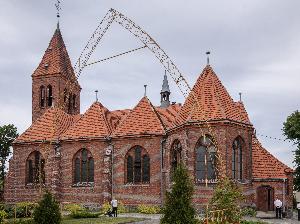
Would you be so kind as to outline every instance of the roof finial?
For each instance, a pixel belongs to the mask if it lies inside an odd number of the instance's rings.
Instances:
[[[147,95],[147,85],[144,85],[145,90],[144,93],[145,98]]]
[[[243,93],[239,92],[239,101],[242,102],[242,94]]]
[[[208,51],[206,52],[207,58],[207,65],[211,64],[209,63],[209,59],[210,51]]]
[[[97,103],[98,101],[98,90],[95,90],[96,100]]]
[[[61,5],[60,7],[61,0],[57,0],[57,4],[56,2],[55,5],[57,12],[57,18],[58,20],[57,25],[57,29],[59,29],[59,21],[60,15]]]

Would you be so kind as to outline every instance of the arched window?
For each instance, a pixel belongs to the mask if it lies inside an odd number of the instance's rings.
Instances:
[[[67,93],[67,89],[64,89],[64,103],[68,102],[67,101],[67,96],[68,98]]]
[[[171,163],[171,173],[173,173],[176,169],[178,165],[181,161],[181,155],[182,147],[180,142],[178,141],[180,140],[175,140],[172,145],[170,153],[171,153],[171,159],[170,157]]]
[[[86,149],[81,149],[75,154],[73,162],[74,171],[74,175],[73,180],[74,184],[86,183],[90,183],[94,182],[94,160],[91,153]]]
[[[68,113],[71,113],[72,111],[72,94],[69,94],[68,97]]]
[[[235,179],[242,180],[243,178],[243,157],[243,152],[242,148],[243,144],[243,139],[239,136],[233,141],[232,150],[232,178]]]
[[[76,96],[77,95],[73,94],[72,103],[73,105],[71,106],[74,108],[72,108],[74,112],[76,108]]]
[[[45,174],[44,169],[45,165],[45,161],[43,158],[41,153],[37,151],[33,151],[28,157],[26,161],[26,184],[34,184],[45,183]]]
[[[126,174],[127,174],[125,179],[127,183],[132,183],[136,184],[145,183],[149,183],[150,181],[150,158],[146,151],[142,147],[138,146],[136,146],[131,149],[128,152],[126,156],[126,170],[127,170]]]
[[[40,107],[43,107],[41,108],[45,107],[45,88],[46,87],[42,86],[40,88]]]
[[[49,85],[47,87],[47,104],[50,108],[52,105],[53,98],[52,91],[52,87],[53,86]]]
[[[215,170],[216,162],[216,149],[213,143],[213,141],[211,137],[207,135],[205,135],[200,138],[197,144],[196,149],[196,176],[197,182],[202,183],[206,182],[207,179],[208,181],[209,182],[215,182],[216,180],[216,168]]]

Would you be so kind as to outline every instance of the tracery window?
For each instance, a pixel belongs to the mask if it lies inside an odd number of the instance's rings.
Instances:
[[[216,164],[216,149],[211,136],[205,135],[200,138],[197,144],[196,149],[196,179],[198,183],[205,183],[206,181],[211,182],[216,182],[216,168],[215,170]]]
[[[26,184],[34,184],[45,183],[45,173],[44,169],[45,165],[45,161],[41,153],[37,151],[33,151],[28,157],[26,161]]]
[[[75,112],[76,106],[76,96],[77,95],[73,94],[72,103],[72,108]]]
[[[74,171],[73,183],[76,184],[81,184],[90,183],[94,182],[94,160],[90,151],[86,149],[81,149],[75,154],[73,163]]]
[[[239,136],[233,141],[232,150],[232,177],[233,179],[242,180],[243,178],[243,157],[243,149],[242,151],[243,145],[243,139]]]
[[[174,172],[181,161],[181,154],[182,148],[181,144],[179,140],[175,140],[172,145],[171,150],[171,173],[173,173]]]
[[[40,107],[43,107],[41,108],[45,107],[45,87],[42,85],[40,88]]]
[[[52,87],[53,86],[49,85],[47,87],[47,104],[50,108],[52,105],[53,98],[52,91]]]
[[[150,158],[146,150],[139,146],[136,146],[131,149],[128,152],[126,156],[126,178],[125,178],[127,183],[141,184],[142,183],[149,183],[150,181]]]

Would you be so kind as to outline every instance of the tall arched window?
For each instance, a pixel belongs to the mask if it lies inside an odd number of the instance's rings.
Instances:
[[[74,171],[74,175],[73,180],[74,184],[86,183],[90,183],[94,182],[94,160],[90,151],[86,149],[81,149],[75,154],[73,162]]]
[[[242,151],[243,143],[243,139],[239,136],[233,141],[232,150],[232,178],[235,179],[242,180],[243,178],[243,157],[243,149]]]
[[[150,181],[150,158],[146,150],[139,146],[136,146],[131,149],[128,152],[126,156],[126,170],[127,170],[126,174],[126,178],[125,178],[127,183],[132,183],[136,184],[145,183],[149,183]]]
[[[68,113],[72,113],[72,94],[69,94],[68,97]]]
[[[209,182],[215,182],[216,180],[216,168],[215,170],[216,162],[216,149],[210,136],[206,135],[207,136],[202,136],[199,140],[196,147],[196,176],[197,182],[202,183],[206,182],[207,179],[208,181]]]
[[[53,86],[49,85],[47,87],[47,104],[50,108],[52,105],[53,98],[52,91],[52,87]]]
[[[181,155],[182,147],[180,142],[178,141],[180,140],[175,140],[172,145],[170,153],[171,155],[171,159],[170,157],[171,163],[171,173],[173,173],[177,167],[178,165],[181,161]]]
[[[34,184],[45,183],[45,173],[44,169],[45,165],[45,161],[40,152],[36,151],[33,151],[28,157],[26,161],[26,184]]]
[[[76,96],[77,95],[73,94],[72,103],[72,105],[73,103],[72,108],[74,112],[76,108]]]
[[[41,108],[45,107],[45,88],[46,87],[42,86],[40,88],[40,107],[43,107]]]

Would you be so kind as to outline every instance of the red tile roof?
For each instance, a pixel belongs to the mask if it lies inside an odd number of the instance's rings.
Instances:
[[[181,109],[181,105],[179,104],[170,105],[170,106],[166,108],[157,107],[155,108],[159,115],[162,121],[167,129],[171,128],[180,109]]]
[[[15,143],[25,142],[38,141],[48,140],[52,140],[56,139],[66,131],[79,117],[78,115],[72,116],[57,108],[50,108],[38,119],[22,134],[15,140]]]
[[[60,29],[57,28],[55,31],[53,36],[50,42],[48,47],[45,52],[43,57],[39,65],[32,75],[34,77],[47,75],[62,74],[69,78],[71,78],[75,79],[74,71],[65,45],[61,34]]]
[[[62,139],[67,139],[90,138],[96,138],[108,136],[112,133],[113,129],[113,124],[119,120],[119,118],[115,117],[111,112],[100,103],[95,101],[91,106],[77,122],[64,134],[63,133]]]
[[[286,172],[290,172],[294,171],[291,168],[284,164],[275,157],[264,148],[261,144],[256,137],[253,137],[252,144],[252,162],[253,178],[263,179],[264,178],[287,178]]]
[[[113,136],[123,136],[134,135],[155,134],[164,134],[165,130],[164,125],[159,116],[157,112],[147,97],[143,97],[134,109],[130,111],[130,112],[117,128],[113,134]]]
[[[244,123],[251,124],[246,111],[242,104],[243,103],[235,103],[211,67],[208,64],[204,69],[186,100],[176,119],[175,124],[179,125],[186,122],[193,121],[216,120],[227,119]],[[200,108],[198,106],[193,97],[194,96],[198,100]]]

